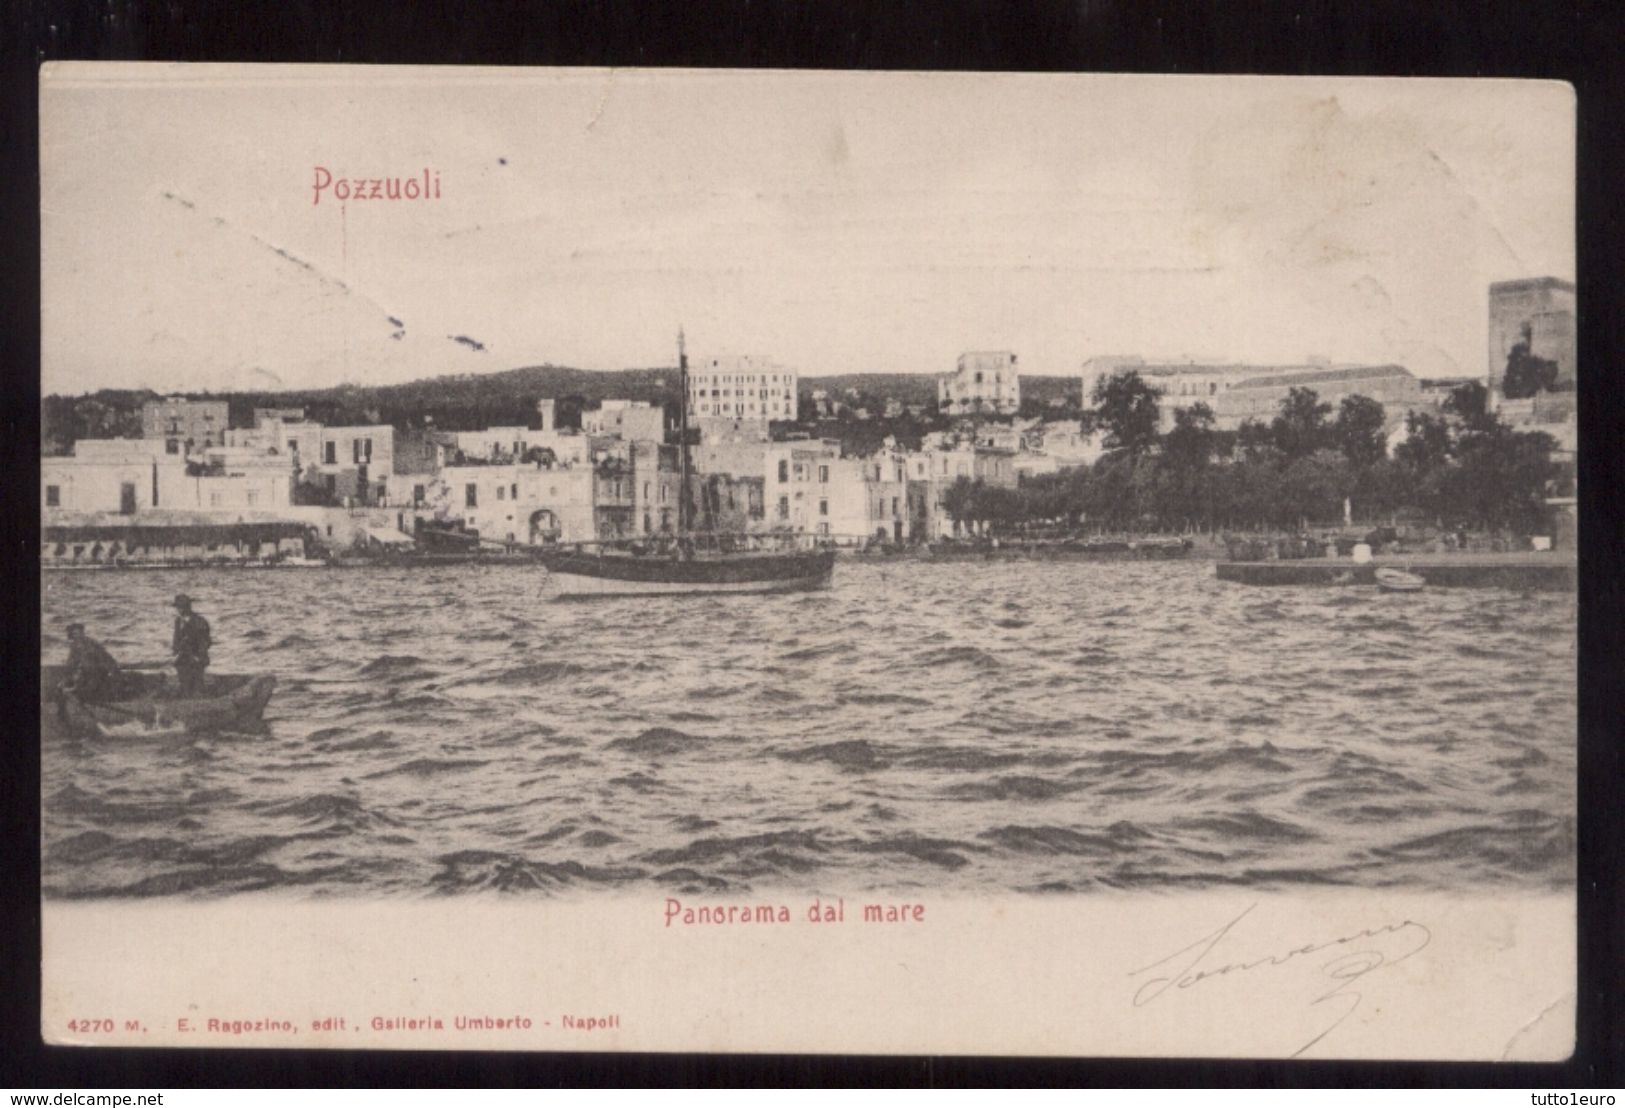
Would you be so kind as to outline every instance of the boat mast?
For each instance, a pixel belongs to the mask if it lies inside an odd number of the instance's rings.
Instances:
[[[681,481],[678,502],[678,535],[686,535],[689,530],[689,505],[690,461],[688,441],[688,397],[689,387],[685,335],[680,325],[678,338],[680,389],[679,444],[680,475]]]

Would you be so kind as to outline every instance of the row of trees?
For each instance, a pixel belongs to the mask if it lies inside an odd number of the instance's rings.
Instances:
[[[1543,527],[1545,498],[1562,476],[1550,435],[1514,431],[1488,409],[1486,390],[1474,381],[1457,388],[1438,415],[1415,411],[1407,416],[1408,437],[1388,455],[1384,406],[1365,396],[1346,396],[1335,410],[1309,388],[1291,388],[1271,422],[1247,421],[1234,431],[1218,430],[1212,410],[1202,403],[1175,412],[1171,429],[1160,431],[1159,392],[1132,372],[1100,382],[1085,417],[1101,433],[1107,452],[1092,466],[1032,478],[1012,491],[965,481],[948,491],[943,506],[956,521],[1006,531],[1043,521],[1129,531],[1183,531],[1237,529],[1292,529],[1341,520],[1346,500],[1362,521],[1418,517],[1445,525],[1530,532]]]

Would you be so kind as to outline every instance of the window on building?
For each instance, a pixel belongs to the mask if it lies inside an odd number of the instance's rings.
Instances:
[[[56,485],[47,485],[45,492],[46,507],[60,507],[60,486]]]
[[[422,484],[415,484],[413,487],[413,502],[415,505],[424,503],[426,496],[426,487]]]
[[[170,438],[165,441],[166,454],[174,455],[179,453],[180,445],[178,439]]]
[[[465,507],[474,508],[478,506],[478,495],[476,483],[467,483],[465,486]]]
[[[259,497],[258,490],[246,490],[246,504],[251,507],[257,505]]]
[[[829,477],[829,467],[826,465],[820,465],[818,468],[818,478],[820,483],[828,483]]]
[[[337,443],[334,441],[328,441],[323,444],[323,459],[325,464],[332,465],[337,464],[336,460],[337,456]]]
[[[330,474],[325,476],[325,485],[326,491],[330,494],[336,494],[336,476]]]
[[[789,498],[784,496],[778,497],[778,518],[783,519],[788,519],[789,515],[790,505]]]
[[[506,489],[502,486],[498,485],[496,489],[496,498],[498,501],[502,501],[506,499]]]
[[[222,503],[222,493],[213,490],[209,495],[209,502],[211,507],[219,507]]]
[[[891,513],[893,517],[899,517],[899,498],[893,497],[891,500]]]
[[[828,501],[825,499],[820,499],[819,504],[819,514],[822,516],[828,516],[829,512],[828,507]]]

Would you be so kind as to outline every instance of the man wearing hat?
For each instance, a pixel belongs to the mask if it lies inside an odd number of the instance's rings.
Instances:
[[[211,643],[210,627],[206,619],[193,611],[191,598],[183,593],[175,597],[173,605],[177,611],[173,633],[172,648],[181,697],[197,696],[202,690],[204,673],[209,663],[209,651]]]
[[[64,690],[71,689],[81,700],[94,703],[114,698],[121,686],[121,668],[111,654],[98,642],[86,634],[82,623],[70,623],[66,628],[69,644],[69,651]]]

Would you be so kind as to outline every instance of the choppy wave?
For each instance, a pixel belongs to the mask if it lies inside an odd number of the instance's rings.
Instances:
[[[350,575],[220,572],[54,575],[44,593],[47,662],[61,657],[60,627],[77,619],[125,658],[149,657],[168,641],[167,596],[186,590],[214,623],[217,670],[274,673],[280,680],[261,733],[145,743],[84,741],[49,729],[43,734],[44,889],[55,897],[217,896],[280,889],[314,895],[572,895],[617,887],[693,893],[757,888],[1003,890],[1049,893],[1236,885],[1562,886],[1574,880],[1575,671],[1573,602],[1492,590],[1440,590],[1401,599],[1352,589],[1259,591],[1217,582],[1206,564],[1029,563],[838,567],[835,589],[802,596],[544,605],[535,573],[515,566],[466,574],[378,570],[358,589]]]

